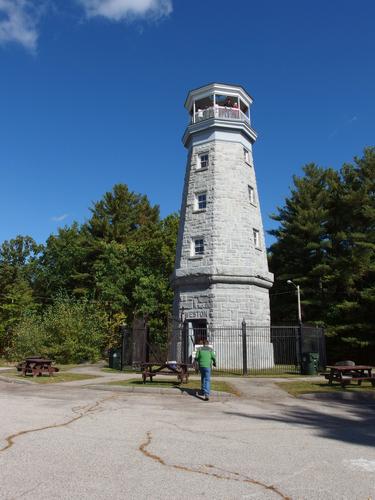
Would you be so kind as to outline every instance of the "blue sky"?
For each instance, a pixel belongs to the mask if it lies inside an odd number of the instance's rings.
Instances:
[[[181,138],[187,123],[187,115],[183,106],[188,90],[215,81],[242,84],[253,97],[252,122],[258,133],[254,156],[265,230],[275,225],[268,217],[289,193],[293,174],[300,174],[302,165],[312,162],[337,168],[362,152],[365,146],[374,145],[375,118],[375,38],[373,28],[375,5],[373,0],[288,1],[216,0],[0,0],[0,242],[26,233],[41,243],[60,226],[86,220],[91,215],[88,208],[116,183],[126,183],[131,190],[148,195],[152,203],[160,205],[162,217],[179,210],[186,159]]]

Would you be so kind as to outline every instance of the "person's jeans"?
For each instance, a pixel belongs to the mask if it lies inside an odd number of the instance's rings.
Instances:
[[[210,394],[210,382],[211,368],[208,368],[200,367],[201,379],[201,388],[204,396],[209,396]]]

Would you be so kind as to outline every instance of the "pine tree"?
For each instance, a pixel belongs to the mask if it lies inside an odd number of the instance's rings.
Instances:
[[[354,164],[345,164],[339,172],[310,165],[304,167],[304,178],[294,177],[294,188],[284,205],[273,218],[280,223],[280,227],[271,232],[278,240],[270,247],[270,266],[275,275],[274,297],[271,303],[273,320],[284,321],[291,318],[291,311],[295,310],[295,299],[292,294],[288,294],[285,283],[288,278],[300,284],[302,292],[303,320],[326,325],[331,355],[337,358],[356,353],[358,359],[370,361],[370,352],[374,353],[375,293],[375,148],[366,148],[362,158],[354,158]]]
[[[332,190],[330,210],[330,220],[328,224],[332,242],[332,249],[330,257],[331,274],[327,282],[327,288],[330,297],[326,320],[329,334],[336,337],[337,345],[341,345],[341,350],[347,345],[349,349],[369,345],[374,342],[375,306],[375,148],[366,148],[362,158],[354,158],[354,164],[345,164],[340,171],[341,179],[341,185]]]
[[[274,322],[290,321],[296,318],[294,291],[285,284],[289,278],[301,286],[303,320],[318,321],[322,298],[319,292],[324,275],[327,271],[326,258],[329,244],[326,225],[328,216],[327,205],[327,172],[314,164],[304,166],[304,177],[293,176],[294,186],[290,197],[286,199],[284,207],[278,208],[278,213],[271,217],[280,223],[280,227],[269,232],[278,239],[269,249],[271,270],[275,275],[275,285],[270,294],[277,299],[271,302],[272,317]]]

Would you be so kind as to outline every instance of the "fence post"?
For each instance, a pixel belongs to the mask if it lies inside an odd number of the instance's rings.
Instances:
[[[242,339],[243,359],[243,375],[247,375],[248,374],[247,361],[247,347],[246,328],[246,324],[245,320],[243,320],[242,325]]]
[[[182,340],[182,344],[183,348],[182,349],[182,362],[184,363],[188,363],[188,325],[187,321],[184,321],[183,327],[182,330],[182,336],[183,336]]]
[[[124,327],[120,327],[121,329],[122,334],[121,357],[121,362],[120,367],[121,365],[121,371],[123,371],[125,354],[125,329]]]
[[[302,330],[303,326],[302,323],[299,323],[298,330],[298,342],[299,358],[300,370],[300,374],[303,374],[303,362],[302,343],[302,334],[303,334]]]
[[[320,369],[325,370],[326,368],[327,361],[326,356],[326,345],[325,332],[324,328],[320,328],[320,339],[322,341],[318,344],[320,344],[320,351],[319,349],[321,361],[320,362]]]
[[[133,362],[135,355],[135,351],[133,339],[133,334],[132,330],[124,325],[121,326],[122,337],[121,360],[121,371],[126,366],[131,366]]]
[[[145,353],[146,363],[150,362],[150,329],[148,325],[146,327],[146,346]]]

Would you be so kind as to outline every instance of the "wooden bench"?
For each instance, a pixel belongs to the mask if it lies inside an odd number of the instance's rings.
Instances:
[[[372,377],[354,377],[356,376],[352,377],[352,380],[358,382],[358,386],[361,386],[362,381],[367,381],[371,382],[371,383],[374,388],[375,384],[375,377],[371,376]]]
[[[189,374],[188,369],[190,365],[182,363],[171,363],[167,362],[159,364],[155,363],[141,363],[141,371],[143,383],[146,383],[148,377],[152,383],[154,377],[158,375],[177,375],[178,382],[183,383],[188,383]]]
[[[25,360],[17,365],[17,370],[22,372],[23,377],[28,375],[26,374],[30,374],[34,377],[37,376],[41,376],[45,374],[52,376],[60,369],[52,365],[52,360],[41,358],[34,357],[30,357],[25,359]]]
[[[328,382],[331,386],[333,382],[339,383],[343,388],[349,384],[353,381],[357,381],[359,387],[363,381],[370,381],[373,387],[375,384],[375,378],[372,374],[372,367],[364,365],[335,365],[333,366],[327,366],[327,368],[330,368],[330,372],[321,374],[328,380]]]

